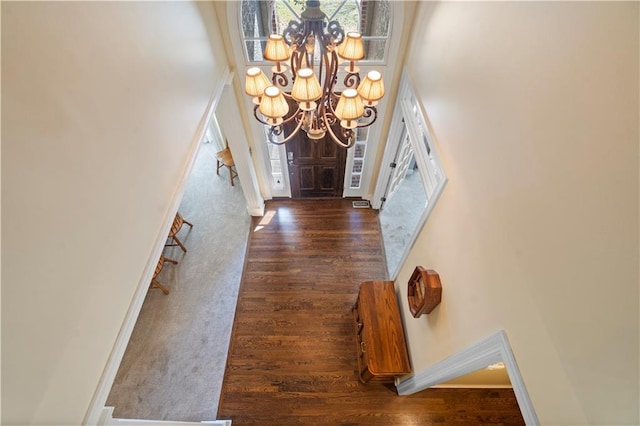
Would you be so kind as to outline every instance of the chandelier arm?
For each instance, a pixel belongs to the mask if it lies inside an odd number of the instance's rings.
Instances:
[[[287,26],[283,32],[283,36],[287,44],[290,46],[294,44],[297,44],[299,35],[301,31],[303,25],[300,21],[290,20]]]
[[[332,129],[331,126],[327,126],[327,130],[333,141],[338,145],[344,148],[349,148],[353,146],[355,141],[353,140],[349,141],[350,138],[347,135],[347,140],[348,142],[346,144],[339,139],[335,134]]]
[[[274,127],[278,127],[276,126],[272,126],[271,124],[264,120],[258,115],[259,105],[255,105],[253,110],[254,116],[260,123],[266,126]],[[290,116],[281,123],[281,124],[285,124],[291,121],[298,116],[301,111],[302,113],[302,111],[299,107],[295,112],[295,113]]]
[[[301,61],[299,58],[299,56],[297,48],[294,48],[294,49],[291,54],[290,63],[291,69],[292,81],[295,81],[295,77],[297,74],[298,70],[301,66]]]
[[[259,117],[257,113],[259,108],[259,105],[255,105],[253,110],[254,116],[261,124],[268,126],[270,126],[270,124],[265,121],[261,118]]]
[[[319,56],[320,60],[319,69],[321,69],[323,60],[322,59],[325,52],[327,52],[327,40],[324,32],[323,21],[315,21],[309,23],[310,31],[315,41],[320,48]],[[314,51],[310,51],[309,53],[311,57],[312,63],[315,61],[315,55]],[[315,51],[315,44],[314,49]]]
[[[273,126],[269,128],[267,135],[267,137],[269,142],[275,145],[282,145],[286,143],[286,141],[277,141],[273,138],[273,134],[278,135],[282,133],[282,132],[283,131],[278,129],[282,126]]]
[[[344,79],[344,85],[348,88],[356,87],[360,84],[360,80],[361,80],[359,72],[354,73],[348,72]]]
[[[340,146],[344,148],[349,148],[354,145],[355,141],[354,132],[350,129],[343,129],[343,135],[347,141],[347,143],[343,142],[334,132],[331,126],[327,124],[326,128],[333,141]],[[328,119],[325,112],[324,117],[326,123]]]
[[[325,100],[328,99],[328,90],[331,90],[326,86],[331,82],[329,82],[331,74],[330,73],[330,62],[328,59],[328,53],[324,52],[321,56],[320,66],[319,69],[320,81],[322,81],[322,93],[318,108],[318,112],[322,115],[325,109]]]
[[[335,113],[334,105],[340,97],[334,92],[334,88],[337,81],[338,63],[337,53],[334,51],[331,52],[332,60],[330,64],[326,64],[331,68],[327,72],[327,78],[325,82],[326,104],[328,104],[328,110],[333,117]],[[335,122],[334,118],[331,123]]]
[[[331,53],[332,61],[331,59],[330,69],[330,73],[329,71],[327,79],[330,80],[330,83],[329,91],[332,95],[335,84],[337,83],[337,77],[339,65],[338,64],[338,56],[335,50]],[[329,78],[330,75],[331,78]]]
[[[316,108],[316,116],[314,122],[318,124],[316,124],[315,128],[319,128],[324,127],[324,122],[323,118],[325,115],[326,106],[325,103],[329,100],[330,102],[331,74],[331,62],[327,60],[323,60],[326,54],[328,57],[328,52],[324,52],[321,56],[321,61],[319,69],[320,70],[319,74],[322,76],[323,65],[324,66],[326,73],[324,80],[320,79],[322,86],[322,91],[321,98]]]
[[[331,92],[330,95],[331,100],[335,101],[336,102],[328,101],[330,112],[333,115],[335,115],[335,110],[334,103],[336,106],[339,99],[339,96],[337,95],[333,92]]]
[[[268,133],[268,138],[269,142],[278,145],[282,145],[289,141],[296,135],[297,135],[304,121],[301,119],[298,124],[289,136],[280,141],[273,140],[273,134],[277,135],[282,134],[283,130],[282,125],[283,123],[277,126],[271,126]]]
[[[287,76],[284,73],[280,73],[274,72],[272,76],[272,82],[274,86],[279,86],[283,88],[284,88],[289,84]]]
[[[295,76],[297,73],[298,68],[299,70],[299,63],[300,63],[297,59],[298,55],[297,54],[297,50],[294,50],[291,55],[290,62],[292,78],[292,80],[295,80]]]
[[[333,38],[333,42],[337,45],[341,43],[344,39],[345,34],[339,22],[334,20],[328,23],[327,27],[327,31],[329,35]]]
[[[290,122],[295,118],[300,115],[302,116],[304,115],[304,111],[302,111],[299,107],[292,115],[287,118],[283,120],[282,124],[285,124]],[[302,122],[302,118],[304,118],[303,116],[301,119]]]
[[[290,20],[282,35],[292,51],[291,53],[290,60],[292,78],[295,79],[297,71],[301,66],[301,58],[299,53],[303,45],[304,35],[304,26],[303,22]]]
[[[313,30],[313,25],[306,21],[303,25],[303,31],[302,36],[300,40],[299,48],[302,53],[300,56],[300,61],[304,57],[307,67],[313,69],[314,67],[313,55],[313,51],[315,47],[315,34]],[[308,46],[310,46],[311,51],[308,50]]]
[[[319,81],[323,81],[323,79],[325,68],[327,69],[327,77],[329,76],[328,71],[328,53],[326,52],[322,52],[320,56],[320,62],[318,70],[318,77]]]
[[[321,110],[319,110],[315,113],[310,116],[309,124],[309,128],[318,131],[325,131],[326,133],[326,127],[323,120],[322,121],[322,116],[320,112],[317,112]]]
[[[331,126],[340,120],[336,117],[333,105],[331,101],[328,101],[328,109],[326,106],[323,110],[323,118],[327,126]]]
[[[300,31],[297,35],[292,45],[293,49],[290,60],[291,68],[292,82],[294,82],[298,71],[300,69],[303,67],[303,61],[306,57],[306,53],[305,40],[307,36],[305,31]],[[307,65],[309,65],[308,62],[307,60]]]
[[[373,116],[373,118],[368,122],[362,123],[358,122],[357,128],[361,128],[370,126],[375,123],[376,119],[377,121],[378,113],[377,108],[368,106],[365,106],[365,111],[362,117],[363,118],[369,118]]]

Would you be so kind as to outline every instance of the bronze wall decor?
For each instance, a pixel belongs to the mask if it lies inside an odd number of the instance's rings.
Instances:
[[[413,316],[417,318],[424,314],[429,314],[441,302],[442,288],[439,275],[435,270],[427,269],[417,265],[408,283],[408,291],[407,293],[410,310]]]

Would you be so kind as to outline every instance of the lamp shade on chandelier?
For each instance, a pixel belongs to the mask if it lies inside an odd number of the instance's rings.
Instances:
[[[259,110],[267,119],[267,124],[274,126],[282,125],[283,117],[289,112],[289,106],[281,90],[273,86],[268,86],[265,90],[261,101],[259,105]]]
[[[322,89],[316,76],[310,68],[303,68],[298,71],[297,76],[293,84],[291,95],[293,99],[299,102],[299,108],[305,111],[310,111],[316,108],[315,101],[322,97]]]
[[[338,21],[329,21],[322,11],[318,0],[307,0],[305,9],[301,15],[301,22],[291,21],[282,34],[270,34],[263,52],[264,59],[274,64],[271,69],[271,80],[257,67],[248,68],[245,78],[245,93],[253,98],[255,119],[269,127],[268,136],[270,143],[284,144],[296,136],[300,130],[305,131],[309,139],[319,140],[329,136],[331,140],[340,146],[347,148],[355,144],[356,128],[369,126],[376,121],[378,113],[376,105],[384,95],[384,86],[381,72],[371,70],[362,80],[356,62],[365,58],[365,53],[362,35],[357,32],[345,33]],[[340,60],[349,62],[343,69],[346,73],[341,91],[337,87]]]
[[[337,118],[341,120],[340,122],[341,126],[347,129],[352,129],[358,126],[356,121],[364,114],[364,107],[356,89],[345,89],[339,99],[334,113]]]

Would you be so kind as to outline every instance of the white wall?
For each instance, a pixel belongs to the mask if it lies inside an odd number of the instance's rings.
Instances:
[[[185,2],[124,2],[2,3],[2,285],[2,424],[81,424],[137,287],[166,220],[189,161],[194,136],[218,79],[227,66],[222,47],[210,45],[200,6]]]
[[[639,3],[578,2],[470,3],[420,3],[408,61],[408,70],[430,122],[450,182],[397,279],[414,371],[420,371],[504,327],[541,424],[638,424],[638,255],[638,187]],[[406,305],[406,282],[417,264],[439,271],[443,286],[443,302],[428,318],[412,319]]]

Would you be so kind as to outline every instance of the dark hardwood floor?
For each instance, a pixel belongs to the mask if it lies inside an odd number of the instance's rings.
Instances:
[[[482,424],[487,425],[524,424],[513,393],[510,389],[429,389],[410,396],[398,396],[393,386],[360,383],[357,377],[354,328],[350,310],[357,296],[360,281],[386,279],[386,272],[376,211],[368,209],[353,209],[349,200],[269,201],[265,217],[253,218],[217,419],[233,419],[233,425],[371,425]]]

